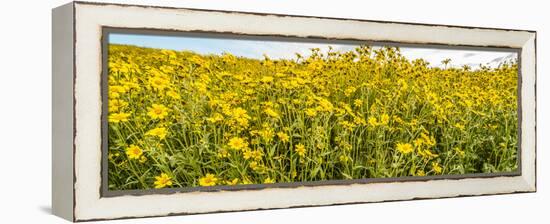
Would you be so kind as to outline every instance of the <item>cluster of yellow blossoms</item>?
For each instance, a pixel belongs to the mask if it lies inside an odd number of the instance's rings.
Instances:
[[[505,63],[497,68],[444,68],[430,67],[425,60],[409,60],[401,55],[398,48],[386,47],[378,49],[363,45],[352,51],[323,53],[314,48],[310,57],[299,56],[294,60],[250,59],[230,55],[202,55],[187,51],[162,50],[119,45],[109,45],[108,108],[109,188],[113,190],[271,183],[449,174],[481,173],[513,171],[517,169],[517,77],[517,64],[513,62]]]

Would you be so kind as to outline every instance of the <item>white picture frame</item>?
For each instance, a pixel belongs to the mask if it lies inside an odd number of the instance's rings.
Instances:
[[[53,162],[52,199],[53,213],[70,221],[81,221],[221,212],[359,203],[515,193],[536,191],[536,31],[389,22],[346,19],[235,12],[132,5],[73,2],[53,9],[53,89]],[[102,111],[103,33],[106,28],[123,28],[147,30],[161,30],[173,32],[215,32],[245,35],[373,41],[394,43],[439,45],[471,47],[503,47],[517,49],[520,54],[520,172],[513,175],[491,176],[466,176],[457,178],[400,179],[381,181],[300,186],[278,186],[231,190],[108,195],[102,193]]]

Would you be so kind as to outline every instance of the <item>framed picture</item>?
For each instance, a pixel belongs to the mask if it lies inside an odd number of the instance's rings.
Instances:
[[[75,2],[53,9],[53,213],[72,221],[80,221],[345,204],[531,192],[536,191],[536,35],[536,31],[390,22],[143,6]]]

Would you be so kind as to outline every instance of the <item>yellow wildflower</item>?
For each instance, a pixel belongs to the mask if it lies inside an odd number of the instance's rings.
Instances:
[[[266,128],[268,129],[261,130],[259,133],[260,137],[261,136],[264,141],[269,142],[272,140],[274,133],[272,129]]]
[[[146,134],[147,135],[156,136],[160,138],[160,139],[164,139],[166,137],[167,133],[167,132],[166,128],[162,127],[158,127],[148,131]]]
[[[255,150],[251,152],[251,157],[255,160],[261,160],[261,159],[263,156],[264,155],[262,151],[260,150]]]
[[[316,109],[312,108],[309,108],[305,110],[306,115],[310,117],[314,117],[318,114],[317,113]]]
[[[234,180],[226,180],[225,183],[227,185],[234,185],[238,184],[239,179],[237,178],[232,179]]]
[[[232,110],[232,116],[235,118],[249,118],[249,115],[248,117],[247,111],[240,107],[238,107]]]
[[[261,82],[265,83],[269,83],[273,81],[275,79],[271,76],[264,76],[261,78]]]
[[[247,160],[251,158],[252,156],[252,151],[247,149],[248,150],[243,150],[243,158]]]
[[[374,127],[378,125],[378,121],[377,121],[376,117],[369,117],[368,119],[368,123],[372,126]]]
[[[349,161],[350,159],[348,156],[342,155],[340,156],[339,157],[340,162],[345,163]]]
[[[244,149],[248,147],[248,143],[245,139],[237,137],[234,137],[230,139],[228,145],[231,149],[240,150]]]
[[[380,118],[380,124],[385,125],[387,125],[388,124],[390,119],[389,115],[385,114],[382,114]]]
[[[168,114],[168,107],[167,109],[164,105],[158,104],[153,104],[149,109],[148,114],[151,118],[156,119],[161,119],[165,118]]]
[[[407,154],[412,152],[413,150],[413,146],[411,144],[407,143],[397,143],[396,148],[398,151],[404,154]]]
[[[159,174],[161,175],[155,177],[156,181],[154,182],[155,188],[160,189],[158,188],[163,188],[167,186],[172,186],[173,183],[172,182],[171,177],[164,173]]]
[[[166,95],[167,95],[173,98],[174,99],[181,99],[181,96],[176,92],[172,90],[171,90],[167,92],[166,91]]]
[[[139,159],[140,157],[143,153],[142,149],[138,146],[131,144],[133,145],[131,145],[125,149],[126,155],[127,155],[129,159]]]
[[[222,121],[224,118],[222,114],[218,113],[214,113],[210,116],[212,117],[207,118],[206,120],[212,123],[216,123]]]
[[[299,144],[295,146],[295,150],[298,154],[298,155],[302,157],[305,156],[306,150],[304,145],[303,144]]]
[[[128,117],[130,116],[130,113],[129,113],[119,112],[121,113],[116,113],[110,114],[108,118],[109,122],[114,123],[124,122],[128,121]]]
[[[354,118],[354,123],[358,125],[361,125],[366,126],[367,124],[365,120],[362,118],[357,116],[355,117]]]
[[[429,158],[427,159],[437,157],[438,155],[431,152],[431,151],[427,149],[425,150],[420,150],[419,149],[418,154],[425,158]]]
[[[356,88],[352,86],[351,86],[347,88],[346,88],[344,92],[345,96],[346,96],[348,97],[356,91]]]
[[[466,130],[465,129],[465,126],[460,123],[456,123],[454,126],[462,131]]]
[[[428,136],[427,134],[423,133],[421,133],[421,138],[423,139],[423,143],[429,146],[434,146],[436,145],[436,141],[434,137]]]
[[[465,152],[458,147],[455,147],[454,149],[458,154],[459,155],[462,157],[465,156]]]
[[[111,114],[111,112],[115,112],[129,105],[128,104],[128,103],[122,100],[118,99],[113,99],[115,100],[109,100],[108,105],[109,103],[109,108],[108,110]]]
[[[249,123],[250,116],[248,115],[246,110],[245,110],[240,107],[239,107],[232,110],[232,115],[233,117],[241,127],[248,127]]]
[[[324,98],[323,98],[319,100],[319,103],[320,111],[329,112],[331,112],[332,111],[334,107],[332,103],[328,100]]]
[[[199,179],[199,185],[202,186],[215,186],[217,184],[218,180],[214,174],[207,173],[206,176]]]
[[[119,98],[121,94],[122,94],[126,92],[126,88],[122,87],[124,86],[115,85],[111,85],[113,86],[109,86],[109,97],[110,99]]]
[[[352,130],[356,127],[355,124],[352,123],[347,121],[340,121],[339,123],[342,127],[351,131]]]
[[[147,161],[147,157],[143,156],[141,156],[139,160],[140,163],[145,163]]]
[[[439,164],[438,162],[432,162],[432,168],[436,174],[441,174],[442,172],[442,168]]]
[[[280,140],[284,143],[288,142],[289,141],[289,137],[286,133],[282,132],[278,132],[277,135]]]
[[[220,158],[225,158],[229,157],[229,155],[228,151],[222,148],[223,149],[219,149],[217,153],[217,157]]]
[[[249,165],[251,169],[256,170],[258,167],[258,163],[255,161],[250,162],[250,165]]]
[[[152,76],[154,77],[149,78],[149,82],[150,86],[157,90],[162,90],[169,86],[170,80],[166,77],[156,76]]]
[[[413,141],[413,142],[416,147],[421,147],[424,142],[425,141],[421,138],[419,138]]]
[[[270,108],[266,108],[264,111],[264,113],[265,113],[269,116],[275,118],[279,118],[279,114],[277,112]]]

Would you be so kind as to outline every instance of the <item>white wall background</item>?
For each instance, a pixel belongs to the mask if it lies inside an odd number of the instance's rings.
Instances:
[[[538,143],[538,193],[382,203],[246,212],[110,221],[109,223],[281,223],[446,223],[542,223],[549,220],[548,207],[550,203],[550,154],[548,150],[550,138],[546,137],[550,129],[550,117],[545,115],[549,113],[550,79],[547,75],[550,71],[550,21],[549,5],[545,1],[527,0],[473,1],[469,0],[437,1],[380,0],[376,1],[350,0],[323,1],[319,0],[263,0],[259,1],[235,0],[156,1],[134,0],[120,0],[119,3],[146,4],[181,7],[287,14],[442,24],[536,30],[538,34],[537,51],[538,61]],[[0,9],[0,141],[0,223],[64,223],[65,221],[52,215],[50,203],[51,177],[51,8],[64,4],[67,0],[20,0],[3,2]]]

